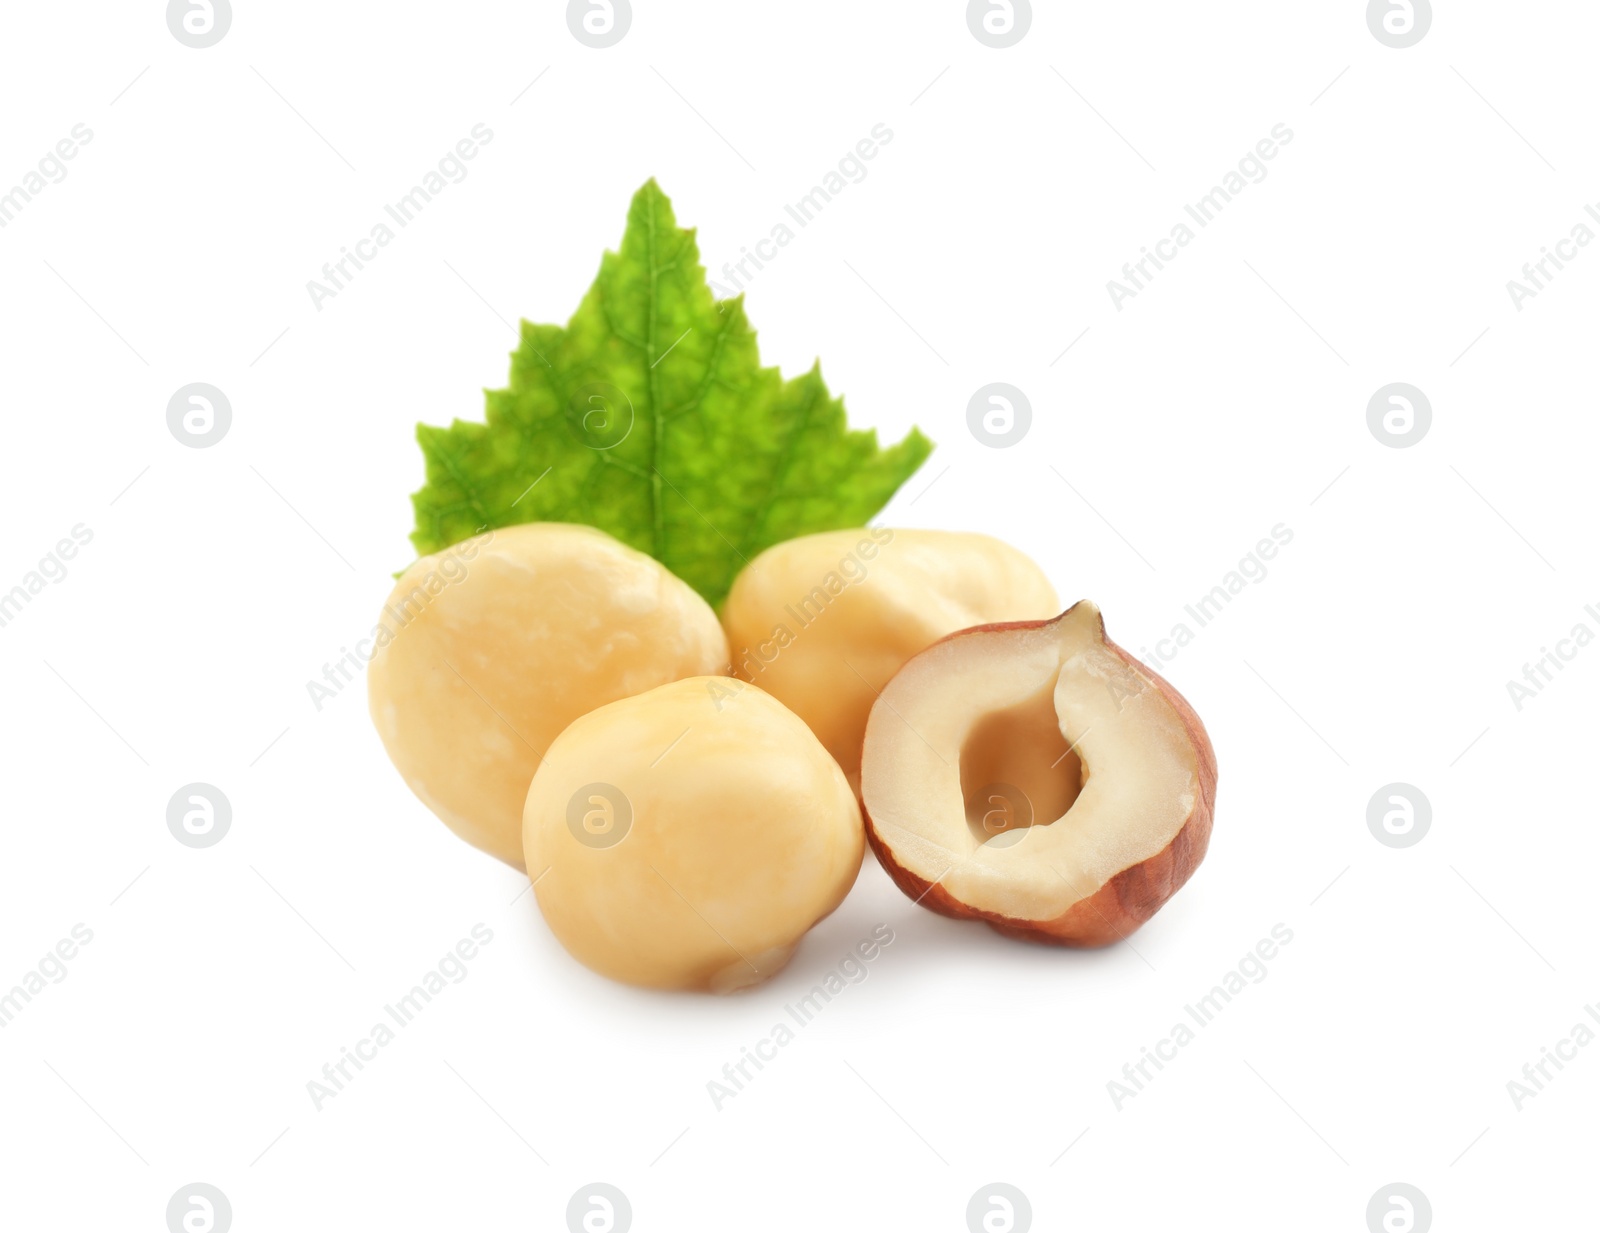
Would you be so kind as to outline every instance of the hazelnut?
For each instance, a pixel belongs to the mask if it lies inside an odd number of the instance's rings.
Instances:
[[[417,797],[464,840],[522,869],[522,812],[530,781],[552,741],[571,721],[595,708],[677,679],[725,671],[728,658],[724,635],[705,600],[658,562],[593,528],[564,523],[533,523],[492,531],[415,562],[400,578],[385,607],[368,681],[371,715],[392,761]]]
[[[657,988],[728,992],[766,979],[787,964],[803,935],[842,901],[857,876],[864,853],[864,826],[854,794],[838,766],[799,718],[763,691],[726,677],[684,679],[601,707],[575,720],[550,746],[527,794],[523,828],[526,856],[540,910],[563,947],[590,969],[624,983]]]
[[[1051,617],[1061,610],[1056,593],[1038,566],[1017,549],[984,534],[874,528],[815,534],[776,545],[763,552],[737,575],[723,613],[736,675],[759,685],[802,717],[856,785],[868,713],[884,686],[911,657],[952,632],[980,624]]]

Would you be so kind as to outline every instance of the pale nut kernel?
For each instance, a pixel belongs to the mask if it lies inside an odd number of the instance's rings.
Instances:
[[[952,632],[992,622],[1045,619],[1061,611],[1055,591],[1039,567],[1020,551],[992,537],[974,533],[873,528],[820,533],[781,543],[763,552],[738,574],[723,611],[735,675],[758,684],[804,719],[855,785],[859,783],[861,750],[868,714],[882,688],[910,658]]]
[[[524,821],[526,857],[539,907],[558,940],[580,963],[614,980],[651,988],[727,992],[763,981],[786,965],[806,931],[840,904],[857,876],[864,853],[864,827],[855,796],[840,769],[800,719],[760,689],[725,677],[685,679],[600,708],[574,721],[552,744],[528,791]]]
[[[522,813],[530,781],[549,745],[571,721],[594,708],[684,677],[726,672],[726,638],[706,601],[657,561],[588,526],[535,522],[492,531],[415,562],[400,578],[384,609],[368,677],[370,713],[392,761],[417,797],[463,839],[519,869],[523,868]]]

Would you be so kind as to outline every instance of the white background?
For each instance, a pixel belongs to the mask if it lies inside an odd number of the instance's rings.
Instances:
[[[600,52],[574,40],[559,4],[238,3],[229,35],[206,51],[181,46],[150,1],[8,7],[0,49],[0,192],[81,122],[94,140],[0,235],[4,429],[0,591],[17,584],[79,522],[94,540],[0,635],[7,800],[0,877],[0,989],[10,987],[80,921],[95,939],[0,1035],[6,1224],[19,1228],[163,1230],[168,1197],[195,1180],[226,1192],[237,1229],[563,1229],[569,1196],[598,1179],[627,1192],[637,1229],[963,1229],[974,1190],[1004,1180],[1030,1196],[1036,1228],[1365,1229],[1372,1194],[1399,1180],[1423,1189],[1439,1229],[1561,1228],[1590,1201],[1600,1048],[1587,1048],[1518,1112],[1505,1086],[1595,1003],[1594,647],[1518,711],[1505,686],[1600,601],[1593,561],[1595,250],[1516,311],[1505,285],[1600,200],[1592,116],[1593,5],[1450,3],[1411,50],[1390,50],[1369,33],[1362,3],[1040,4],[1026,39],[1000,52],[972,37],[960,2],[636,2],[628,37]],[[732,1000],[653,995],[606,983],[564,955],[514,873],[460,843],[413,799],[382,754],[359,682],[316,711],[305,685],[368,629],[408,549],[409,495],[423,476],[412,425],[482,415],[481,388],[503,384],[516,320],[565,321],[622,230],[630,193],[655,174],[714,270],[756,241],[880,121],[894,140],[748,290],[766,361],[797,374],[818,356],[855,422],[895,441],[917,423],[940,448],[881,518],[887,525],[989,530],[1034,555],[1069,599],[1093,597],[1128,648],[1150,647],[1279,522],[1294,542],[1163,670],[1206,719],[1222,768],[1212,851],[1190,885],[1130,943],[1090,954],[1029,947],[913,907],[873,865],[777,981]],[[495,932],[471,970],[319,1113],[305,1087],[479,921]],[[320,312],[305,286],[480,121],[495,139],[436,203]],[[897,940],[721,1112],[705,1085],[880,921]],[[1105,286],[1281,122],[1294,141],[1140,296],[1115,309]],[[1119,1112],[1106,1087],[1280,921],[1295,938],[1246,992]],[[1022,446],[988,450],[966,431],[967,398],[993,380],[1025,390],[1035,421]],[[221,787],[235,816],[221,844],[192,851],[167,832],[167,799],[192,780]],[[197,380],[225,390],[235,419],[221,444],[195,451],[167,431],[168,397]],[[1420,445],[1389,449],[1367,430],[1367,399],[1395,380],[1426,391],[1435,417]],[[1367,830],[1368,798],[1395,780],[1427,793],[1434,824],[1421,844],[1393,851]]]

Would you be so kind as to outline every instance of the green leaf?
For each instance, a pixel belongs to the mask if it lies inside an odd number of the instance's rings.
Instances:
[[[523,323],[507,389],[486,392],[486,422],[417,427],[428,481],[413,497],[417,521],[412,543],[427,555],[485,530],[531,521],[586,522],[657,558],[715,605],[724,598],[738,570],[765,547],[801,534],[864,525],[931,453],[932,443],[916,429],[891,449],[879,449],[875,431],[849,431],[842,401],[829,394],[819,367],[789,381],[760,364],[755,336],[740,298],[716,302],[708,285],[692,231],[678,228],[668,199],[652,179],[634,195],[620,252],[604,254],[596,281],[566,327]]]

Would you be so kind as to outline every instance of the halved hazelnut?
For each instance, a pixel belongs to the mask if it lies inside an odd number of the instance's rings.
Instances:
[[[901,890],[925,906],[949,916],[982,920],[1007,935],[1067,945],[1098,946],[1128,936],[1158,910],[1188,879],[1205,854],[1211,829],[1218,768],[1209,739],[1194,709],[1165,680],[1107,639],[1099,609],[1085,600],[1053,620],[976,627],[950,636],[915,657],[893,678],[871,710],[864,739],[861,784],[869,843]]]

